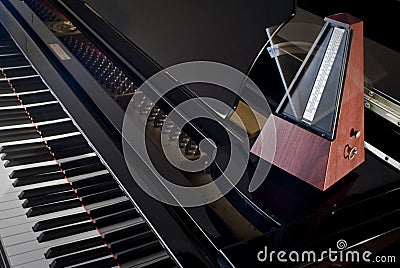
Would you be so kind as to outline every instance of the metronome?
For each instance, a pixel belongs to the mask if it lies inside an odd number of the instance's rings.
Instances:
[[[320,32],[286,91],[285,95],[274,114],[269,117],[251,151],[265,160],[321,190],[325,190],[358,166],[365,160],[364,145],[364,62],[363,25],[362,21],[346,13],[339,13],[325,18],[325,24]],[[271,148],[271,142],[275,140],[267,137],[276,134],[275,153],[261,148]]]

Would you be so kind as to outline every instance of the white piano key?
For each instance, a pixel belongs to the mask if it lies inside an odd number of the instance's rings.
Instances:
[[[18,56],[22,56],[22,53],[17,52],[19,53],[14,53],[0,54],[0,57],[5,57]],[[0,68],[0,70],[6,69],[4,68]]]
[[[9,191],[5,192],[6,193],[15,193],[17,198],[20,193],[25,190],[32,190],[41,188],[49,186],[53,186],[63,184],[68,183],[68,180],[64,178],[61,179],[44,182],[34,184],[26,185],[22,186],[14,187],[10,184],[11,187]]]
[[[34,251],[28,252],[18,255],[10,257],[9,258],[10,261],[12,266],[22,265],[24,264],[28,264],[36,261],[43,260],[46,262],[49,262],[45,260],[44,256],[41,256],[41,250],[37,251]],[[47,266],[42,266],[42,268],[45,267]]]
[[[46,161],[40,162],[29,164],[24,165],[16,166],[13,167],[14,170],[19,170],[32,168],[37,167],[51,166],[57,164],[57,161],[53,160],[49,160],[51,161]]]
[[[85,209],[81,206],[74,208],[55,212],[28,218],[26,215],[5,219],[0,219],[0,233],[2,237],[6,237],[8,235],[4,235],[4,233],[3,228],[4,229],[15,226],[23,225],[28,222],[33,222],[33,224],[39,221],[49,219],[60,217],[72,214],[80,213],[81,212],[85,212]],[[19,208],[26,213],[29,209]]]
[[[40,102],[36,103],[23,105],[23,107],[28,108],[34,107],[38,107],[53,104],[58,104],[58,101],[56,100],[52,101]],[[0,110],[10,110],[19,109],[21,108],[21,104],[17,105],[14,105],[10,106],[0,107]]]
[[[27,222],[27,218],[24,214],[23,216],[19,216],[11,218],[1,219],[0,220],[0,232],[3,237],[3,233],[2,229],[9,227],[17,226],[23,224]]]
[[[49,248],[65,244],[77,241],[83,240],[100,236],[97,230],[90,231],[58,239],[40,243],[36,240],[28,241],[24,243],[18,244],[13,246],[7,247],[8,256],[13,256],[24,253],[41,249],[44,254]]]
[[[75,136],[81,135],[81,133],[79,132],[73,132],[66,134],[56,135],[48,137],[38,138],[33,139],[21,140],[9,142],[1,143],[0,146],[17,145],[24,144],[28,144],[46,141],[48,141],[65,138]],[[1,127],[0,129],[1,131]]]
[[[2,203],[0,206],[0,218],[2,219],[4,219],[21,215],[23,215],[18,211],[16,209],[21,207],[24,200],[14,199],[14,200],[7,202]]]
[[[41,90],[30,91],[14,93],[2,93],[1,92],[0,97],[10,97],[18,95],[19,96],[23,96],[33,94],[43,93],[51,91],[48,89],[39,89]]]
[[[3,245],[7,248],[11,246],[23,243],[28,241],[32,241],[36,240],[37,236],[32,230],[31,227],[29,231],[29,229],[24,232],[11,236],[2,238]]]
[[[11,185],[6,189],[1,189],[5,191],[0,195],[0,207],[2,203],[7,202],[14,200],[15,200],[16,195],[15,192],[14,192],[10,190],[14,190],[13,189]],[[6,191],[10,191],[11,192],[6,192]]]
[[[35,261],[41,259],[45,260],[45,256],[44,255],[48,248],[84,239],[97,236],[100,237],[99,233],[95,230],[71,236],[62,238],[55,240],[42,243],[37,242],[37,247],[32,250],[32,248],[28,248],[33,245],[28,243],[15,245],[10,252],[8,247],[6,247],[6,250],[12,265],[18,265],[26,263]],[[49,263],[51,263],[52,259],[46,260]],[[92,248],[103,247],[105,246],[103,245]]]
[[[3,245],[7,248],[21,244],[22,244],[33,241],[37,243],[35,247],[33,249],[45,248],[48,247],[52,246],[56,244],[63,243],[63,241],[70,241],[66,239],[68,236],[61,238],[52,240],[50,240],[54,242],[50,243],[49,242],[49,241],[41,243],[38,242],[37,237],[39,237],[42,232],[34,232],[31,225],[30,229],[29,227],[25,225],[20,228],[21,230],[27,227],[28,227],[25,231],[12,236],[2,237]],[[74,224],[63,226],[67,228],[69,227],[67,226],[71,226],[84,222],[89,222],[90,224],[90,220],[85,220],[87,221],[78,222]],[[77,234],[70,237],[74,237],[76,241],[77,239],[82,236],[79,235],[84,233],[81,233]],[[23,253],[23,251],[16,251],[15,255],[16,254]],[[98,231],[94,230],[92,230],[93,232],[98,234]],[[92,232],[91,237],[93,234]]]
[[[97,155],[93,152],[91,153],[89,153],[81,155],[65,158],[59,159],[57,161],[62,164],[63,163],[65,163],[73,161],[82,159],[92,157]]]
[[[0,78],[0,81],[11,81],[25,79],[31,78],[40,77],[40,76],[36,74],[34,75],[22,76],[14,77]]]
[[[85,206],[88,210],[92,210],[98,208],[110,205],[123,202],[129,200],[126,196],[120,196],[122,197],[118,197],[111,199],[99,202],[91,204]]]
[[[0,68],[0,70],[6,71],[7,70],[19,69],[24,68],[31,67],[31,65],[21,65],[23,66],[18,66],[8,67]],[[22,55],[20,54],[12,54],[15,55]]]
[[[2,234],[2,237],[7,237],[19,234],[21,231],[22,230],[29,230],[34,224],[34,223],[27,221],[23,224],[19,224],[17,228],[14,226],[6,228],[0,230],[0,234]]]
[[[2,202],[0,205],[0,214],[3,211],[7,211],[12,209],[21,207],[21,206],[24,201],[22,200],[16,199],[14,200],[9,201],[5,202]]]
[[[102,171],[98,171],[90,173],[80,175],[71,177],[68,178],[69,181],[72,182],[78,181],[83,179],[90,178],[101,175],[108,174],[109,174],[108,170],[100,170]]]
[[[25,263],[18,265],[14,265],[15,268],[44,268],[49,266],[50,262],[43,258],[32,262]]]

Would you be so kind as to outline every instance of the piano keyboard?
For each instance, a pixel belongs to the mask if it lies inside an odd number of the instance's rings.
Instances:
[[[173,267],[177,265],[144,219],[122,190],[69,117],[33,68],[11,39],[0,41],[0,154],[2,162],[0,166],[0,238],[5,256],[11,267],[108,267]]]

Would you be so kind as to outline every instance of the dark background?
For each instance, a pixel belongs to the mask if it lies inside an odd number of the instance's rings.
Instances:
[[[400,31],[400,0],[386,0],[372,1],[366,0],[362,1],[358,0],[297,0],[297,6],[315,14],[324,17],[337,13],[346,12],[363,20],[364,22],[365,36],[375,41],[400,52],[400,42],[397,41]]]

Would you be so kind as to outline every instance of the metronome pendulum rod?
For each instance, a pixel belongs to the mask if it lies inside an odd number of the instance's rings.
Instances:
[[[337,27],[335,27],[332,34],[327,48],[324,55],[323,60],[320,67],[315,81],[303,115],[302,121],[309,124],[313,121],[318,107],[322,96],[325,89],[328,78],[331,71],[339,49],[345,30]]]
[[[311,56],[317,45],[319,41],[322,37],[329,24],[330,23],[325,23],[310,49],[302,64],[296,74],[289,86],[287,88],[285,83],[285,95],[280,103],[276,109],[276,112],[279,112],[284,104],[285,104],[287,97],[290,104],[294,114],[297,120],[300,120],[299,115],[298,117],[295,109],[291,98],[290,93],[301,74]]]
[[[272,36],[268,29],[266,31],[268,39],[270,43],[270,48],[271,50],[269,52],[270,56],[274,58],[277,65],[278,70],[283,84],[284,85],[285,93],[284,99],[287,98],[290,104],[294,114],[297,120],[300,118],[298,117],[291,98],[289,93],[288,86],[286,82],[285,78],[283,74],[281,66],[277,56],[279,55],[279,49],[278,45],[275,45],[272,40],[273,34]],[[278,31],[277,29],[274,34]]]

